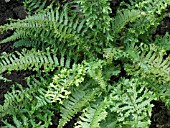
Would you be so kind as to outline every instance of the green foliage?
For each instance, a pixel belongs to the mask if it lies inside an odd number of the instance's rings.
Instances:
[[[25,89],[21,86],[23,85],[17,84],[18,85],[12,87],[12,91],[9,93],[5,94],[5,100],[3,105],[0,105],[0,115],[1,117],[8,114],[9,115],[10,115],[13,117],[14,125],[11,125],[11,124],[6,121],[8,120],[3,121],[7,128],[8,127],[12,128],[15,127],[19,128],[22,127],[28,127],[26,128],[33,127],[48,127],[51,123],[51,117],[53,116],[53,112],[50,110],[51,106],[51,101],[46,98],[45,97],[46,84],[48,83],[48,80],[41,77],[38,78],[41,80],[38,80],[33,77],[31,78],[27,78],[27,83],[29,87]]]
[[[60,112],[61,110],[61,114],[62,118],[60,120],[58,128],[59,126],[59,128],[64,126],[68,121],[70,121],[73,116],[79,112],[86,106],[88,105],[90,101],[94,100],[95,94],[96,96],[98,92],[99,93],[100,88],[96,88],[92,90],[88,89],[85,90],[84,88],[77,88],[68,99],[69,100],[65,100],[62,106]],[[86,84],[85,87],[87,86]]]
[[[166,10],[170,4],[170,0],[132,0],[128,3],[122,2],[113,17],[109,16],[112,12],[110,0],[102,0],[98,1],[94,0],[77,0],[58,2],[54,0],[25,0],[24,4],[30,15],[25,20],[11,20],[11,23],[0,26],[1,33],[10,30],[14,30],[14,34],[0,42],[5,43],[14,42],[12,48],[20,48],[22,50],[11,53],[1,53],[0,58],[0,80],[6,82],[10,81],[2,75],[6,72],[25,70],[34,71],[34,74],[26,78],[28,84],[24,85],[15,82],[11,90],[4,95],[5,99],[3,104],[0,107],[0,119],[6,116],[11,116],[11,121],[7,120],[3,120],[4,128],[18,128],[22,127],[27,128],[47,128],[58,122],[58,128],[62,128],[71,120],[75,119],[74,128],[128,128],[149,128],[152,109],[151,101],[159,99],[165,102],[168,107],[170,107],[170,98],[169,94],[170,88],[169,84],[170,80],[169,73],[170,75],[169,55],[167,54],[169,49],[170,37],[168,33],[162,37],[158,36],[152,39],[152,34],[163,19],[167,15]],[[56,117],[55,113],[59,113],[61,118],[55,123],[52,116]]]
[[[99,124],[100,124],[99,122],[105,119],[107,115],[106,108],[107,103],[103,102],[99,103],[101,104],[95,104],[95,103],[90,105],[90,106],[85,109],[84,110],[84,111],[81,117],[80,116],[80,121],[78,121],[75,128],[100,128]]]
[[[117,115],[116,119],[114,119],[116,123],[116,126],[131,127],[137,128],[135,127],[140,127],[145,128],[143,127],[148,127],[150,123],[150,118],[153,105],[149,103],[155,99],[155,94],[147,89],[146,87],[145,89],[146,83],[144,82],[139,82],[139,80],[137,79],[130,79],[132,80],[127,79],[123,79],[118,83],[117,87],[113,87],[113,89],[109,97],[111,101],[111,112],[113,112]]]
[[[73,86],[75,85],[77,88],[84,80],[84,76],[86,75],[86,71],[84,67],[80,65],[73,65],[73,68],[69,70],[65,69],[65,68],[61,70],[61,71],[58,75],[54,75],[53,81],[54,82],[50,83],[48,91],[46,96],[51,98],[53,102],[59,101],[60,104],[62,104],[63,99],[68,98],[68,96],[71,92],[68,89]]]
[[[64,54],[61,54],[61,58],[59,60],[56,56],[57,51],[52,54],[51,53],[49,49],[47,49],[44,51],[36,51],[36,49],[29,50],[23,49],[22,53],[17,51],[14,53],[3,56],[1,56],[1,60],[0,64],[1,66],[0,71],[1,73],[7,70],[9,71],[14,70],[24,70],[28,69],[30,70],[37,71],[41,68],[43,67],[43,71],[42,68],[41,71],[46,72],[55,70],[53,69],[58,66],[59,67],[65,66],[68,67],[70,66],[70,61],[71,61],[69,57],[65,60]]]

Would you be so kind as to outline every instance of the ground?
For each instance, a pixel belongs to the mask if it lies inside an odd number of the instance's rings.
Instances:
[[[23,19],[26,17],[27,13],[24,9],[24,8],[21,2],[17,2],[16,0],[11,0],[10,2],[6,3],[5,4],[5,0],[0,0],[0,25],[4,24],[8,22],[7,19],[10,18],[19,19]],[[165,104],[160,101],[153,101],[151,102],[155,105],[154,106],[152,111],[151,124],[150,128],[170,128],[170,111],[166,108]],[[4,104],[3,103],[4,98],[4,94],[9,91],[10,91],[10,85],[11,87],[12,83],[17,82],[21,84],[26,86],[26,82],[24,81],[24,77],[28,76],[35,72],[25,71],[14,71],[10,74],[9,74],[5,72],[3,75],[7,78],[12,80],[12,82],[4,82],[0,81],[0,105]],[[168,17],[164,19],[164,20],[158,28],[156,32],[156,33],[153,34],[153,36],[158,35],[163,35],[167,32],[169,32],[170,34],[170,17]],[[12,43],[13,42],[6,44],[0,44],[0,54],[2,54],[4,52],[11,52],[14,50],[10,48],[10,47]],[[122,0],[118,0],[116,1],[112,1],[112,2],[111,6],[115,9],[112,10],[115,11],[119,5],[119,4],[121,1]],[[59,117],[58,113],[56,113],[54,117],[53,122],[54,125],[49,128],[51,128],[56,127]],[[12,30],[7,33],[2,35],[0,35],[0,40],[5,39],[3,38],[7,37],[12,34]],[[66,127],[71,128],[74,122],[74,120],[71,120]],[[8,119],[10,121],[11,118],[7,116],[8,117],[4,117],[4,119]],[[1,121],[2,120],[0,117],[0,126],[2,126],[3,125]],[[21,49],[17,49],[15,50],[19,50]],[[111,14],[114,15],[114,14],[115,13]],[[169,11],[170,13],[170,8]]]

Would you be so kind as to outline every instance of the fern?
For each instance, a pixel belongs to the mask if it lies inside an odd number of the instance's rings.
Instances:
[[[132,8],[137,8],[143,12],[141,13],[145,15],[139,19],[135,21],[135,23],[130,25],[130,28],[124,33],[129,33],[124,37],[127,38],[132,34],[131,36],[136,37],[136,39],[137,40],[134,40],[136,43],[140,41],[137,38],[138,38],[144,42],[148,42],[148,38],[156,29],[161,22],[163,18],[165,18],[167,15],[168,14],[164,12],[166,11],[169,4],[169,0],[160,0],[162,1],[156,0],[148,0],[144,1],[133,1],[131,2],[133,6],[129,5],[131,9]],[[133,39],[129,39],[128,44],[130,40],[132,40]]]
[[[148,71],[156,74],[160,74],[160,76],[162,72],[163,73],[162,76],[168,77],[166,76],[169,75],[170,71],[168,62],[169,60],[168,58],[164,60],[163,59],[164,54],[165,56],[165,52],[162,48],[162,52],[160,49],[159,52],[159,53],[156,51],[155,50],[159,49],[155,47],[157,46],[152,45],[146,46],[148,45],[143,45],[143,47],[141,43],[141,46],[139,47],[135,47],[133,51],[129,51],[133,49],[129,48],[128,49],[129,55],[136,60],[133,61],[137,63],[138,63],[139,66],[144,69],[145,72],[149,72]],[[134,47],[133,45],[132,47]],[[148,51],[149,49],[149,53]],[[168,74],[166,75],[164,74]]]
[[[51,114],[53,113],[49,111],[44,109],[43,111],[38,111],[40,112],[36,113],[36,117],[34,117],[35,119],[30,119],[24,115],[20,115],[21,119],[20,121],[17,117],[17,115],[13,115],[13,120],[14,124],[12,126],[11,124],[6,121],[8,120],[3,121],[5,120],[1,121],[7,126],[3,126],[2,128],[18,128],[22,127],[27,128],[32,127],[47,128],[48,128],[49,125],[51,125],[51,118],[53,114]],[[37,121],[35,120],[36,118],[41,119],[41,121],[37,123]],[[44,111],[45,113],[43,114],[39,114],[42,113]]]
[[[90,106],[85,109],[84,108],[84,112],[80,118],[81,121],[78,121],[75,128],[100,128],[99,123],[101,121],[105,119],[107,115],[106,109],[105,108],[107,103],[103,102],[102,102],[98,104],[91,104],[91,106]]]
[[[119,12],[118,15],[117,15],[112,23],[112,29],[114,32],[116,34],[121,31],[122,28],[128,23],[132,21],[133,21],[139,17],[146,14],[143,13],[145,12],[141,12],[137,10],[124,10],[123,12]]]
[[[87,105],[90,103],[88,102],[94,100],[95,95],[99,92],[100,89],[96,88],[97,89],[90,90],[88,89],[84,91],[83,89],[85,88],[77,88],[68,99],[69,100],[65,100],[62,107],[61,108],[61,116],[62,118],[60,119],[58,128],[62,128],[72,117],[80,111]]]
[[[52,117],[57,111],[61,116],[59,120],[58,128],[63,128],[71,119],[77,118],[74,127],[79,128],[97,128],[130,127],[135,128],[140,127],[144,128],[149,127],[152,108],[151,101],[159,99],[163,100],[170,107],[169,94],[170,69],[168,53],[169,33],[162,37],[158,36],[155,41],[151,36],[161,22],[168,14],[164,14],[170,4],[169,0],[138,0],[136,1],[132,0],[128,3],[122,2],[120,7],[116,10],[116,16],[110,16],[111,13],[110,0],[91,1],[87,0],[73,0],[70,2],[62,1],[62,3],[51,0],[25,0],[24,5],[30,15],[25,20],[11,20],[11,22],[0,27],[1,33],[11,29],[15,33],[0,42],[5,43],[14,42],[12,48],[18,47],[23,50],[0,54],[0,80],[7,81],[8,79],[3,76],[2,73],[20,70],[33,70],[35,74],[27,78],[27,86],[24,88],[22,84],[15,83],[10,91],[5,94],[4,104],[0,106],[0,119],[7,115],[12,116],[11,121],[3,119],[4,127],[22,127],[29,128],[31,127],[46,128],[57,122],[52,121]]]
[[[47,128],[51,123],[51,118],[53,115],[53,111],[52,113],[49,109],[51,106],[51,102],[49,99],[45,98],[46,89],[47,83],[48,85],[48,80],[41,77],[37,77],[41,80],[38,80],[33,77],[27,79],[27,83],[29,87],[25,89],[20,85],[18,85],[12,88],[12,92],[6,94],[4,104],[0,106],[0,117],[2,117],[7,114],[9,115],[13,115],[13,117],[14,125],[10,125],[7,121],[7,120],[2,122],[7,125],[4,127],[18,127],[16,128],[23,127],[45,127]],[[19,89],[16,89],[16,87],[19,87]],[[39,119],[39,121],[36,120]],[[32,103],[30,104],[27,103]]]
[[[62,104],[63,99],[68,98],[68,97],[71,92],[67,90],[71,87],[75,85],[78,87],[84,80],[84,76],[86,75],[86,71],[84,67],[82,66],[84,65],[73,65],[73,68],[69,70],[65,69],[62,69],[60,74],[54,76],[53,81],[50,85],[48,91],[46,95],[48,97],[54,102],[58,101]]]
[[[78,0],[77,2],[80,6],[85,18],[87,22],[87,25],[91,28],[93,28],[95,24],[96,25],[97,25],[98,30],[99,29],[103,28],[103,31],[104,33],[110,29],[109,26],[110,28],[110,22],[111,18],[107,15],[110,13],[111,13],[111,9],[110,9],[108,0],[104,1],[106,0],[97,1],[95,2],[82,0]],[[102,22],[104,23],[102,24],[102,25],[103,26],[98,26],[102,23],[98,24],[96,23],[98,22]],[[98,11],[96,10],[100,11],[98,13],[92,12],[94,11]],[[106,21],[104,22],[103,21]]]
[[[121,84],[115,85],[113,87],[112,93],[111,91],[109,98],[111,99],[111,106],[111,111],[114,115],[114,112],[118,114],[117,115],[116,119],[113,120],[117,121],[117,125],[118,124],[122,121],[121,126],[126,127],[135,127],[133,128],[140,127],[147,127],[150,123],[149,119],[151,115],[151,110],[153,106],[153,105],[150,104],[151,101],[157,97],[150,91],[145,88],[145,82],[136,82],[139,80],[135,79],[130,80],[126,79],[123,79],[123,82],[119,83]],[[138,89],[139,84],[140,85],[144,85],[142,87]]]
[[[7,29],[16,29],[17,31],[10,37],[9,37],[2,41],[2,43],[7,43],[5,42],[13,41],[20,38],[29,38],[31,33],[35,33],[33,34],[35,35],[30,38],[35,39],[33,38],[37,39],[37,37],[40,41],[40,39],[49,43],[51,43],[51,41],[55,42],[55,41],[51,39],[56,38],[57,38],[61,41],[62,40],[63,41],[70,38],[70,40],[74,39],[79,39],[79,37],[75,35],[78,34],[81,30],[81,34],[82,36],[84,35],[83,27],[84,22],[83,20],[80,24],[78,19],[74,20],[74,18],[72,18],[68,20],[69,16],[68,15],[68,8],[66,5],[61,13],[57,7],[55,10],[48,9],[45,11],[34,16],[30,16],[25,19],[26,20],[21,20],[15,23],[12,23],[2,28]],[[39,35],[41,35],[41,38],[39,38]],[[75,31],[76,29],[77,31],[77,32]],[[73,25],[74,27],[71,26]]]
[[[31,79],[31,83],[29,79],[28,79],[27,83],[29,86],[29,88],[23,89],[23,87],[21,85],[17,84],[17,86],[13,86],[12,88],[12,92],[8,93],[5,95],[5,99],[4,104],[0,106],[0,117],[5,116],[3,115],[9,114],[15,111],[16,111],[14,106],[14,109],[13,106],[17,105],[17,103],[21,103],[27,105],[27,102],[34,102],[32,101],[37,100],[37,104],[35,106],[31,106],[32,111],[34,111],[40,107],[46,105],[48,103],[50,103],[48,99],[44,99],[45,92],[45,88],[44,88],[47,83],[47,81],[43,78],[41,76],[41,81],[39,81],[34,78]],[[21,88],[18,90],[14,89],[17,87]],[[18,108],[22,109],[21,108],[20,105],[18,104]],[[43,85],[41,83],[42,81]],[[33,93],[34,95],[34,96],[32,95]],[[41,96],[42,94],[42,98]],[[27,107],[26,105],[25,107]]]
[[[24,6],[28,11],[29,15],[30,14],[34,12],[35,13],[43,11],[43,8],[44,10],[49,2],[48,0],[42,0],[44,1],[40,0],[25,0],[24,2]],[[51,0],[50,3],[52,2]]]
[[[154,42],[154,44],[159,45],[157,46],[161,47],[166,50],[166,51],[170,49],[170,36],[167,32],[163,37],[158,36],[158,38],[157,36]]]
[[[41,42],[37,41],[32,41],[28,39],[23,39],[16,41],[13,45],[13,47],[19,47],[23,46],[28,47],[40,47],[41,46]]]
[[[31,49],[33,50],[23,50],[21,53],[17,52],[13,53],[15,54],[10,54],[7,56],[2,56],[0,62],[1,68],[1,73],[7,70],[10,71],[15,69],[20,70],[24,70],[29,69],[35,71],[39,70],[43,65],[44,68],[44,72],[47,71],[54,70],[54,68],[58,66],[58,67],[63,66],[65,65],[64,59],[64,55],[62,54],[61,58],[59,59],[54,55],[56,54],[51,54],[49,49],[47,49],[47,52],[38,51],[37,53],[35,49]],[[66,59],[66,68],[70,66],[70,58]]]
[[[146,2],[142,1],[144,2],[139,2],[137,6],[136,4],[137,8],[139,5],[139,8],[143,9],[148,12],[152,14],[154,13],[161,14],[163,10],[165,10],[167,7],[169,3],[170,5],[170,1],[168,0],[164,0],[160,1],[156,0],[157,1],[151,0],[149,0]]]

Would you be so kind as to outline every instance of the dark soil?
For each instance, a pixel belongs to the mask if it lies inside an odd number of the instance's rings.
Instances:
[[[22,3],[15,0],[11,0],[10,2],[6,3],[5,4],[5,0],[0,0],[0,25],[4,25],[2,24],[8,23],[8,18],[20,19],[24,19],[27,15],[27,12],[25,11]],[[153,101],[154,106],[152,111],[151,124],[150,128],[170,128],[170,112],[166,107],[164,103],[160,101]],[[11,74],[5,73],[2,75],[9,79],[13,81],[9,82],[0,81],[0,105],[2,105],[4,100],[4,94],[11,90],[10,87],[16,82],[20,83],[21,84],[26,87],[27,86],[25,81],[24,79],[25,77],[30,75],[34,73],[33,72],[27,71],[13,71]],[[170,17],[166,17],[161,25],[157,27],[156,34],[160,35],[164,35],[167,31],[168,32],[170,33]],[[11,52],[14,50],[11,48],[10,47],[13,42],[10,43],[6,44],[0,44],[0,54],[4,52]],[[115,14],[115,12],[119,4],[122,0],[118,0],[116,1],[112,0],[112,4],[111,5],[113,8],[113,14],[110,15],[114,16]],[[56,127],[59,119],[59,115],[60,114],[56,113],[53,119],[53,126],[50,126],[50,128]],[[0,35],[0,41],[5,38],[11,35],[13,31],[9,31],[8,33]],[[71,128],[76,118],[72,120],[67,124],[66,128]],[[9,116],[2,118],[10,121],[11,117]],[[4,125],[3,124],[1,121],[2,119],[0,119],[0,127]]]
[[[2,25],[9,22],[8,20],[9,18],[18,19],[23,19],[25,18],[27,14],[24,10],[22,3],[17,2],[14,0],[9,1],[11,2],[6,3],[5,0],[0,0],[0,25]],[[30,71],[21,72],[17,72],[13,71],[10,75],[8,73],[4,73],[3,76],[4,76],[8,79],[12,80],[12,82],[4,82],[0,81],[0,104],[2,104],[4,99],[3,98],[5,93],[10,90],[10,86],[14,83],[17,82],[24,85],[26,84],[24,80],[24,77],[31,73],[28,72]],[[12,48],[10,48],[10,47],[12,43],[13,42],[5,44],[0,44],[0,54],[8,52],[12,52]],[[11,35],[12,33],[12,31],[10,31],[8,32],[0,35],[0,41],[5,38]]]
[[[152,120],[150,128],[170,128],[170,112],[165,106],[165,104],[160,101],[152,101],[152,103],[155,105],[152,110],[151,122]]]

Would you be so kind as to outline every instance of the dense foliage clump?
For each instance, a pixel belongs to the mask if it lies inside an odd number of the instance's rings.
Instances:
[[[54,0],[25,0],[24,5],[30,15],[24,20],[11,20],[11,22],[0,27],[1,32],[5,32],[8,30],[14,30],[13,35],[5,39],[0,43],[6,43],[14,41],[13,48],[19,47],[23,50],[7,54],[1,54],[0,59],[0,73],[9,72],[19,70],[30,70],[36,73],[26,78],[27,84],[27,89],[22,84],[17,83],[12,86],[12,91],[5,94],[4,104],[0,106],[0,119],[7,115],[12,115],[13,123],[3,119],[4,127],[11,128],[17,127],[18,128],[48,128],[52,123],[52,118],[56,112],[60,113],[61,117],[58,124],[58,128],[62,128],[78,114],[77,121],[74,125],[75,128],[115,128],[119,127],[144,128],[149,127],[151,115],[152,107],[151,101],[161,99],[169,107],[170,105],[169,88],[170,76],[170,59],[166,52],[170,50],[169,44],[170,42],[170,35],[167,33],[163,36],[152,37],[152,34],[163,19],[169,15],[166,11],[170,4],[170,0],[131,0],[127,3],[122,1],[114,16],[111,15],[112,11],[110,4],[111,0],[77,0],[57,2]],[[5,77],[1,76],[0,80],[7,80]]]

